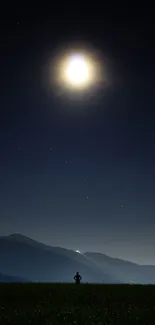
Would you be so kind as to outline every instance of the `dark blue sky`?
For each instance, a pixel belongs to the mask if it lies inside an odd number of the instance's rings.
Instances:
[[[49,244],[85,251],[98,251],[142,263],[155,263],[154,251],[155,243],[154,235],[155,225],[155,103],[154,91],[155,87],[155,62],[154,26],[150,14],[143,12],[132,15],[126,12],[125,14],[106,11],[100,16],[99,11],[91,14],[88,20],[81,18],[79,26],[78,11],[74,19],[63,18],[52,12],[51,7],[44,10],[37,8],[37,12],[22,11],[19,8],[11,21],[6,13],[1,21],[1,37],[3,45],[1,50],[0,73],[0,150],[1,154],[0,163],[0,235],[19,232]],[[53,57],[57,48],[71,45],[74,41],[91,46],[100,53],[100,60],[106,65],[107,73],[110,82],[108,86],[97,89],[93,97],[84,95],[80,98],[57,97],[53,88],[49,93],[48,82],[48,64]]]

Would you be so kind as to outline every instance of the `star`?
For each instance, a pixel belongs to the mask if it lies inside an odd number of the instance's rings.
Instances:
[[[52,147],[50,147],[49,150],[52,151]]]
[[[86,199],[90,198],[88,197],[87,195]]]
[[[67,164],[68,162],[66,159],[65,163]]]

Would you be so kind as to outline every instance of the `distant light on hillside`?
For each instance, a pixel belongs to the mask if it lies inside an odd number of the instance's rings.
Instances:
[[[81,253],[79,250],[76,250],[76,253],[82,254]]]

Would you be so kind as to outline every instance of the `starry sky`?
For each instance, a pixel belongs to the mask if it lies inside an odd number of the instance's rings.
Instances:
[[[0,72],[0,236],[18,232],[48,244],[84,251],[96,251],[140,263],[155,264],[154,248],[155,244],[155,116],[155,62],[154,23],[150,12],[143,10],[136,12],[127,12],[126,8],[116,9],[105,8],[104,13],[98,8],[90,8],[90,15],[78,7],[72,16],[66,7],[61,11],[53,11],[53,7],[38,8],[33,11],[28,8],[12,8],[4,10],[0,24],[1,47]],[[49,81],[49,64],[56,54],[59,48],[70,48],[75,41],[87,48],[90,44],[99,54],[100,63],[105,65],[107,73],[107,85],[96,85],[94,91],[80,95],[59,94]]]

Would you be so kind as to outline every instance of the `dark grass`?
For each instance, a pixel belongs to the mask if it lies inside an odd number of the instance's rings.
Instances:
[[[67,284],[0,284],[0,324],[22,324],[54,325],[73,324],[85,325],[94,324],[124,325],[131,324],[148,324],[152,325],[155,324],[155,286],[127,285],[99,285],[87,284],[83,285]]]

